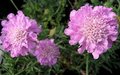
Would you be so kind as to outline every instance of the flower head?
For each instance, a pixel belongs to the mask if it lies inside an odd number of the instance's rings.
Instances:
[[[3,20],[1,23],[3,27],[2,30],[1,34],[3,34],[0,37],[0,39],[2,43],[2,45],[4,49],[5,50],[9,52],[10,52],[11,56],[14,57],[21,56],[19,55],[23,56],[27,55],[29,51],[33,49],[34,48],[37,41],[37,36],[41,31],[41,29],[37,26],[37,22],[34,20],[28,18],[30,17],[25,16],[22,11],[18,11],[17,14],[18,15],[13,15],[15,14],[11,13],[7,16],[7,20]]]
[[[57,60],[57,58],[58,58],[60,54],[59,49],[54,42],[54,40],[52,39],[50,40],[47,39],[39,41],[39,43],[36,49],[34,54],[36,57],[38,61],[38,63],[39,61],[41,65],[47,66],[51,66],[55,64],[56,64]]]
[[[118,33],[118,26],[117,19],[115,17],[116,15],[113,11],[112,13],[112,8],[108,8],[103,6],[95,6],[94,8],[91,6],[87,4],[86,5],[81,7],[80,9],[76,11],[76,10],[71,11],[70,16],[70,20],[68,24],[68,28],[65,29],[65,34],[70,36],[70,40],[69,41],[70,45],[74,45],[78,43],[79,43],[80,46],[79,47],[78,51],[80,54],[84,52],[86,50],[88,51],[86,52],[92,53],[92,54],[95,60],[96,59],[100,57],[98,56],[105,52],[110,48],[111,48],[113,41],[115,41],[117,39]]]

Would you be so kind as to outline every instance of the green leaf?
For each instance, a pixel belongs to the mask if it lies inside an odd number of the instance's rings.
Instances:
[[[55,27],[49,31],[49,35],[50,37],[54,36],[54,35],[56,31],[56,27]]]

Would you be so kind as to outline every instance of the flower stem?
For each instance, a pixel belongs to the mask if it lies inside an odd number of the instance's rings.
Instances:
[[[13,5],[16,9],[17,10],[19,10],[13,1],[14,0],[10,0]]]
[[[86,75],[89,75],[89,69],[88,71],[89,65],[89,54],[87,52],[86,57]]]

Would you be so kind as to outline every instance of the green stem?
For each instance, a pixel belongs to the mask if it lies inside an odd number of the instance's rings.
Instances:
[[[88,71],[89,65],[89,54],[86,54],[86,75],[89,75],[89,69]]]
[[[13,1],[14,0],[10,0],[13,5],[16,9],[17,10],[19,10]]]
[[[71,0],[68,0],[69,3],[72,8],[73,10],[74,8],[74,7],[70,1]]]

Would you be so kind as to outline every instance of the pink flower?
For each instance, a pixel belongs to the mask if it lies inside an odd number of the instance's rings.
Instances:
[[[117,19],[115,17],[116,15],[113,11],[112,13],[112,8],[108,8],[103,6],[95,6],[94,8],[91,6],[87,4],[86,5],[81,7],[80,9],[76,11],[77,10],[72,10],[70,14],[70,20],[68,24],[68,28],[65,29],[65,34],[69,36],[70,36],[70,40],[69,41],[70,45],[74,45],[78,43],[79,43],[80,47],[79,45],[78,51],[81,55],[86,49],[88,51],[86,52],[92,53],[92,54],[94,58],[94,59],[98,59],[101,54],[105,52],[110,48],[112,47],[112,43],[117,39],[118,33],[118,26]]]
[[[3,20],[1,23],[3,27],[2,30],[1,34],[2,32],[2,34],[0,38],[0,39],[2,43],[2,45],[5,51],[6,50],[8,52],[10,52],[12,58],[13,57],[17,57],[21,55],[22,56],[28,55],[28,52],[33,49],[34,49],[37,43],[37,35],[41,32],[41,28],[39,28],[36,21],[31,19],[28,18],[30,17],[25,16],[22,11],[18,11],[17,14],[18,15],[13,15],[15,14],[11,13],[7,16],[7,20]]]
[[[49,40],[50,39],[47,39],[39,41],[39,43],[36,49],[34,54],[36,57],[38,61],[41,65],[48,66],[52,66],[56,64],[57,60],[57,58],[58,58],[60,54],[58,46],[55,44],[53,39]]]

